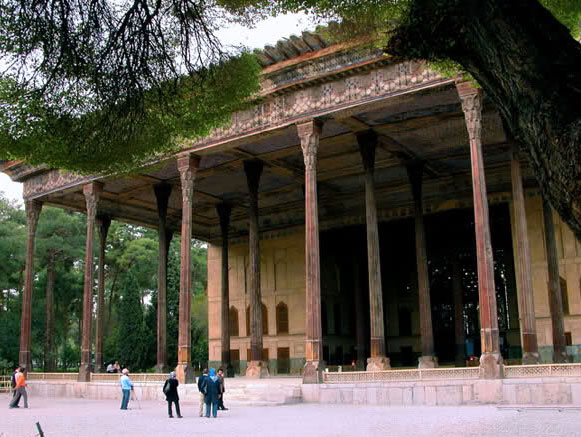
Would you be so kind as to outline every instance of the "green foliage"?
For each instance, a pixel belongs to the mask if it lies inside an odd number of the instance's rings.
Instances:
[[[89,173],[112,172],[123,172],[137,167],[145,161],[159,159],[165,154],[179,151],[184,142],[205,136],[213,129],[229,121],[231,113],[246,107],[248,98],[258,90],[258,74],[260,69],[253,55],[244,54],[219,65],[213,66],[206,71],[203,79],[192,77],[182,77],[173,82],[166,83],[161,89],[144,95],[141,111],[137,111],[121,105],[111,108],[82,113],[74,112],[62,114],[42,104],[44,100],[39,92],[25,87],[20,83],[4,78],[0,83],[0,157],[25,160],[29,164],[37,165],[45,163],[55,167]],[[160,101],[159,92],[164,97]]]
[[[130,369],[141,369],[144,361],[144,353],[143,340],[144,328],[143,309],[140,300],[140,294],[139,285],[133,272],[130,269],[124,276],[120,287],[121,291],[121,299],[119,307],[119,327],[118,358],[121,365]]]
[[[579,38],[581,31],[581,1],[577,0],[539,0],[540,3],[546,8],[563,24],[569,29],[573,37]]]

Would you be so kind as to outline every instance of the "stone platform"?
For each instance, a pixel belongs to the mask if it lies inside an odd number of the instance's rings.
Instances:
[[[302,379],[293,377],[254,379],[244,377],[226,378],[225,405],[272,406],[301,403],[402,406],[448,406],[493,404],[498,405],[560,405],[581,406],[581,377],[510,378],[493,380],[469,379],[418,381],[360,382],[313,384],[302,384]],[[120,399],[121,392],[116,382],[100,382],[82,383],[74,381],[30,381],[29,386],[30,396],[48,398],[78,398],[98,400]],[[139,400],[166,400],[162,390],[163,382],[135,383],[135,392]],[[180,400],[198,402],[197,384],[179,386]]]
[[[248,405],[274,405],[293,404],[301,402],[302,378],[275,378],[255,379],[243,377],[226,378],[225,383],[226,390],[225,397],[225,404]],[[98,400],[121,399],[121,391],[117,382],[89,382],[48,380],[40,381],[34,380],[28,382],[28,391],[30,396],[49,398],[77,398]],[[165,400],[165,396],[162,391],[163,382],[134,382],[135,392],[139,400]],[[197,384],[181,384],[178,389],[180,400],[190,400],[198,401],[199,394]]]
[[[564,405],[581,406],[581,377],[544,377],[540,378],[513,378],[489,380],[479,379],[440,380],[426,381],[372,382],[302,385],[302,401],[326,404],[349,404],[372,405],[407,406],[449,406],[494,404],[499,405]]]

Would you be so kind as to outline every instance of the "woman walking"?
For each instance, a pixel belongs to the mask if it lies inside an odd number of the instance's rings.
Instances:
[[[178,391],[177,389],[179,382],[176,378],[176,374],[172,371],[169,376],[169,377],[165,382],[163,389],[164,394],[166,395],[166,399],[168,403],[168,414],[169,418],[173,418],[172,411],[172,401],[175,405],[176,414],[177,418],[182,418],[180,411]]]
[[[129,377],[129,372],[127,368],[123,368],[122,375],[120,379],[120,383],[122,391],[122,399],[121,410],[127,410],[131,392],[133,389],[133,385]]]

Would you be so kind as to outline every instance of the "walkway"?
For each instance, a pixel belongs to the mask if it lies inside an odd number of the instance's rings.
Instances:
[[[561,412],[555,410],[529,411],[500,410],[493,406],[477,407],[370,407],[302,404],[272,407],[259,407],[235,406],[232,402],[230,411],[221,412],[217,419],[198,418],[196,405],[192,401],[183,403],[182,409],[183,419],[167,419],[166,404],[160,401],[143,401],[139,410],[137,401],[130,402],[130,411],[119,411],[118,401],[73,400],[37,398],[29,398],[31,409],[8,409],[8,396],[3,393],[0,397],[0,405],[5,405],[0,411],[0,437],[31,437],[36,435],[35,423],[40,422],[46,437],[74,436],[79,437],[95,437],[220,436],[292,437],[303,436],[332,437],[345,436],[435,437],[504,436],[581,436],[581,427],[578,410],[568,410]]]

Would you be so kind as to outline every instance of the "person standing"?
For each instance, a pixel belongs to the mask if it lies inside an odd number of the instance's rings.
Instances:
[[[213,418],[217,418],[217,409],[219,397],[220,385],[218,378],[214,369],[210,369],[209,374],[206,378],[205,389],[206,418],[210,418],[210,409],[212,410],[212,414]]]
[[[218,377],[220,390],[219,391],[219,395],[218,410],[229,410],[224,405],[223,399],[223,395],[225,392],[224,373],[222,368],[221,367],[218,371]]]
[[[25,368],[23,367],[19,367],[15,376],[15,382],[16,382],[14,395],[9,405],[9,408],[19,408],[19,402],[21,397],[23,398],[24,408],[28,408],[26,387]]]
[[[129,372],[127,368],[122,369],[122,375],[120,379],[120,383],[122,391],[122,399],[121,410],[127,410],[128,404],[133,386],[129,377]]]
[[[168,414],[169,418],[173,418],[172,411],[172,401],[175,405],[175,407],[177,418],[182,418],[180,411],[179,398],[177,388],[179,386],[179,382],[176,378],[176,374],[172,371],[169,377],[164,384],[163,391],[166,396],[166,399],[168,403]]]
[[[199,392],[199,416],[202,417],[203,415],[203,411],[205,403],[205,399],[206,383],[208,377],[208,373],[207,369],[204,369],[202,374],[198,379],[198,383],[197,381]]]

